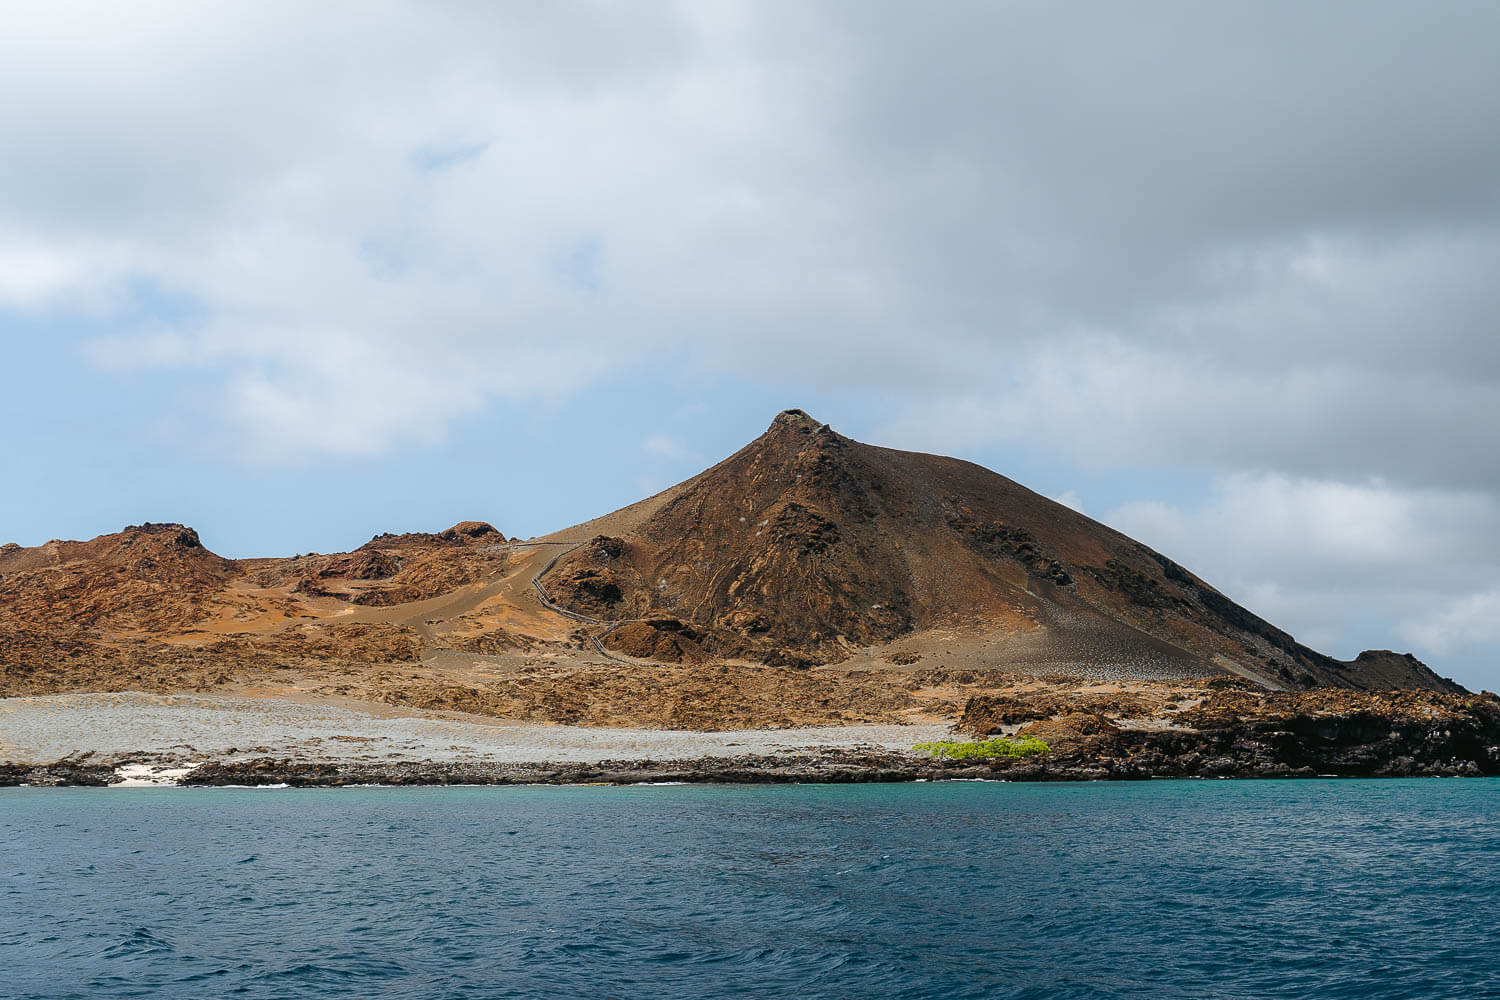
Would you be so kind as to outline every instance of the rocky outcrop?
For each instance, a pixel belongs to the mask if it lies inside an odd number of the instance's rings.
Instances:
[[[628,657],[665,663],[704,662],[709,658],[702,647],[702,633],[676,618],[657,618],[645,621],[629,622],[610,632],[602,639],[606,648]]]
[[[209,614],[238,568],[237,562],[223,558],[205,548],[196,532],[185,525],[146,523],[84,542],[54,541],[32,548],[16,547],[0,555],[0,625],[74,632],[83,629],[112,629],[162,631],[191,624]]]
[[[764,666],[734,667],[712,664],[657,665],[649,668],[608,664],[558,670],[539,664],[517,668],[480,686],[437,678],[410,678],[394,675],[384,678],[366,696],[395,704],[520,720],[574,725],[704,731],[901,721],[903,712],[916,704],[907,678],[873,674],[853,677],[819,676],[800,669]]]
[[[521,651],[526,651],[536,648],[538,644],[536,640],[502,627],[497,627],[475,634],[446,637],[439,648],[495,656]]]
[[[249,664],[245,659],[194,647],[135,639],[101,639],[86,630],[47,632],[0,629],[0,697],[35,695],[72,691],[140,691],[166,693],[208,691],[235,679]]]
[[[1465,689],[1450,678],[1441,677],[1411,653],[1398,653],[1386,650],[1365,650],[1353,660],[1342,663],[1342,670],[1347,676],[1359,680],[1355,686],[1370,689],[1409,688],[1423,688],[1454,693],[1465,693]]]
[[[1059,585],[1066,586],[1072,582],[1072,577],[1061,561],[1025,529],[994,521],[988,521],[974,514],[969,505],[954,497],[945,497],[945,504],[951,508],[946,521],[977,553],[990,560],[1010,559],[1020,563],[1027,571]]]
[[[487,544],[498,544],[506,542],[506,537],[489,523],[480,521],[463,521],[441,532],[380,533],[360,548],[381,550],[428,546],[438,543],[453,545],[465,545],[481,542]]]
[[[1002,768],[1008,777],[1203,777],[1488,775],[1500,774],[1500,698],[1415,690],[1369,693],[1336,689],[1275,693],[1222,684],[1189,699],[1167,727],[1123,728],[1101,713],[1063,702],[1055,715],[1020,728],[1019,734],[1037,736],[1054,745],[1044,761]],[[999,730],[1004,719],[1017,721],[1046,707],[977,696],[971,699],[963,717],[970,732]]]
[[[1058,718],[1035,721],[1021,727],[1016,733],[1018,737],[1039,739],[1051,745],[1075,741],[1085,737],[1118,735],[1122,730],[1108,718],[1101,714],[1088,712],[1069,712]]]
[[[485,522],[467,521],[439,533],[381,534],[353,552],[328,554],[307,553],[286,559],[260,559],[243,561],[244,571],[259,587],[290,587],[294,593],[314,597],[334,598],[355,605],[386,607],[428,599],[494,576],[508,564],[512,555],[504,546],[505,536]]]
[[[290,625],[274,634],[241,634],[226,636],[207,647],[210,652],[232,654],[247,657],[273,658],[290,665],[305,660],[320,661],[336,660],[357,663],[410,663],[420,659],[421,650],[415,630],[408,626],[377,623],[319,623]]]
[[[1103,719],[1150,716],[1156,714],[1156,707],[1135,694],[1095,692],[1072,694],[1049,689],[1015,695],[978,695],[968,698],[955,728],[958,732],[977,737],[1002,734],[1015,725],[1083,714],[1097,716]]]
[[[444,541],[466,543],[482,539],[494,543],[502,543],[506,541],[505,536],[487,522],[477,521],[463,521],[438,534],[438,538]]]

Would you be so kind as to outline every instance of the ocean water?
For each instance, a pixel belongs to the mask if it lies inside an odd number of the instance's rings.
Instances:
[[[749,787],[244,789],[0,789],[0,997],[187,997],[907,997],[1500,998],[1500,781],[1421,780]]]

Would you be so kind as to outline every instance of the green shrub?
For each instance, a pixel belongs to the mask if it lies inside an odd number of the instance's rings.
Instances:
[[[929,753],[935,759],[945,759],[960,760],[982,758],[999,758],[1016,759],[1048,752],[1052,748],[1044,741],[1031,737],[1014,739],[997,737],[989,739],[974,741],[961,741],[949,740],[918,744],[913,747],[913,751]]]

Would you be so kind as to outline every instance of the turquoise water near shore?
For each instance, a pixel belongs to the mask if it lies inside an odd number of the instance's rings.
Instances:
[[[9,997],[718,997],[1500,997],[1500,780],[1169,782],[1064,785],[964,784],[757,787],[240,789],[0,789],[0,994]]]

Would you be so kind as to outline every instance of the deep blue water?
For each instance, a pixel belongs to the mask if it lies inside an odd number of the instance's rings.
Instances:
[[[1500,997],[1500,781],[1428,780],[750,787],[348,789],[340,790],[0,789],[0,997],[245,996],[256,997],[1146,997]]]

